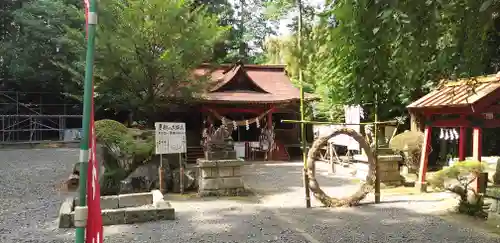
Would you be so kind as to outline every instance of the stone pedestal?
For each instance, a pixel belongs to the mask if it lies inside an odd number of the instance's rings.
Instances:
[[[399,168],[399,164],[402,160],[402,157],[399,155],[387,155],[379,155],[378,158],[379,169],[380,181],[382,185],[389,186],[399,186],[404,183],[403,178],[400,174]],[[354,155],[354,159],[356,162],[356,177],[362,180],[365,180],[368,173],[369,166],[367,162],[367,157],[364,155]]]
[[[197,163],[199,170],[199,186],[198,192],[200,196],[229,196],[240,195],[245,193],[244,185],[241,174],[241,168],[243,164],[243,160],[237,159],[222,159],[218,160],[198,159]]]

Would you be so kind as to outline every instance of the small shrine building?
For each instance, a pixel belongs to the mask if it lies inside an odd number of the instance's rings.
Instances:
[[[468,149],[466,147],[470,140],[472,140],[472,160],[482,161],[483,145],[483,130],[490,128],[495,128],[500,127],[500,75],[492,75],[459,80],[455,82],[446,82],[442,86],[419,99],[407,106],[411,116],[412,130],[424,130],[424,135],[418,181],[416,185],[425,191],[426,176],[430,154],[432,150],[431,143],[433,129],[437,128],[458,129],[458,160],[462,161],[466,159]],[[473,131],[468,134],[469,130]]]
[[[206,64],[201,66],[193,72],[195,76],[206,79],[207,86],[203,93],[183,104],[171,107],[168,116],[165,116],[166,121],[186,122],[187,138],[187,159],[189,164],[204,155],[200,143],[203,137],[203,133],[212,128],[216,128],[223,123],[232,123],[235,127],[232,136],[238,156],[250,159],[265,158],[269,160],[288,160],[295,155],[301,155],[300,128],[299,124],[282,123],[281,120],[300,120],[300,90],[293,85],[285,70],[285,65],[254,65],[240,64],[215,66]],[[308,140],[312,141],[313,134],[311,125],[307,125],[306,129]],[[269,141],[270,138],[271,148],[262,148],[263,139]],[[305,94],[306,101],[312,99],[311,94]]]

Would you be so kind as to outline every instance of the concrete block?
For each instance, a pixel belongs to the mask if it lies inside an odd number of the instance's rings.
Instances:
[[[233,168],[233,176],[239,176],[243,175],[241,173],[241,167],[239,166],[235,167],[231,167]]]
[[[122,194],[118,196],[119,203],[118,201],[118,203],[120,208],[131,207],[136,207],[145,205],[149,205],[153,203],[153,195],[150,191],[145,193],[140,193]]]
[[[219,189],[221,184],[223,183],[221,178],[206,178],[199,182],[200,184],[199,188],[202,190],[214,190]]]
[[[383,162],[379,162],[379,169],[382,171],[394,171],[398,170],[398,162],[390,161],[387,161]]]
[[[236,188],[240,188],[244,187],[242,178],[240,177],[233,177],[231,178],[222,178],[223,183],[222,184],[220,188],[223,189]]]
[[[64,200],[59,211],[58,220],[58,224],[59,228],[69,228],[73,227],[73,221],[74,215],[72,216],[71,214],[73,206],[73,199],[69,198],[65,200]]]
[[[106,210],[102,210],[102,221],[103,225],[110,225],[125,224],[125,210],[123,209],[104,209]]]
[[[208,178],[212,177],[212,170],[215,168],[210,168],[211,167],[207,168],[200,168],[201,173],[201,177],[204,178]]]
[[[103,196],[100,201],[101,205],[101,209],[117,209],[119,206],[119,201],[118,196]]]
[[[208,160],[214,160],[231,159],[235,159],[236,157],[236,151],[232,150],[233,151],[215,151],[207,152],[205,153],[207,161]]]
[[[233,167],[240,166],[244,165],[244,160],[238,159],[230,159],[214,160],[198,159],[197,161],[197,165],[199,168],[214,167]]]
[[[158,203],[156,202],[164,201],[164,197],[160,190],[153,190],[151,191],[153,199],[153,204]]]
[[[170,207],[164,207],[166,208],[161,208],[157,209],[156,213],[157,215],[157,220],[175,220],[175,212],[174,208]]]
[[[220,167],[218,173],[219,171],[219,176],[222,177],[232,177],[233,175],[233,167]]]
[[[151,206],[149,207],[144,207],[126,208],[124,209],[125,219],[125,223],[127,224],[131,224],[144,222],[155,221],[157,218],[157,209]]]
[[[118,203],[119,201],[117,194],[112,196],[102,196],[100,200],[101,208],[102,209],[115,209],[119,207]],[[74,203],[74,205],[79,205],[79,198],[75,198]]]
[[[154,207],[158,209],[167,208],[171,208],[171,204],[169,202],[162,200],[163,201],[159,201],[154,204]]]
[[[224,167],[237,167],[242,166],[244,165],[244,161],[240,159],[232,159],[230,160],[219,160],[217,163],[217,165],[219,168]]]

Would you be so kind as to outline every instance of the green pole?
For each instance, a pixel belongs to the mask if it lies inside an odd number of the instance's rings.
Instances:
[[[97,20],[97,11],[96,0],[89,0],[90,6],[89,5],[88,22],[86,62],[84,85],[83,113],[82,126],[82,137],[80,147],[80,154],[79,158],[80,166],[79,196],[80,207],[86,208],[86,196],[87,174],[89,155],[89,145],[90,123],[93,87],[93,65],[94,59],[95,39]],[[85,243],[85,231],[86,219],[85,221],[85,225],[77,225],[76,232],[76,243]]]
[[[298,33],[297,46],[299,50],[299,69],[298,71],[300,87],[300,107],[301,121],[305,121],[304,100],[304,96],[302,68],[302,42],[302,4],[301,0],[298,0],[299,21],[298,22]],[[307,155],[306,153],[307,149],[307,145],[305,129],[305,123],[300,123],[302,151],[303,159],[303,181],[305,190],[306,208],[310,208],[311,206],[310,196],[309,179],[307,172]]]

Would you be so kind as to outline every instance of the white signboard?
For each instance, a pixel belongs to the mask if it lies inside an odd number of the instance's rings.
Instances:
[[[176,123],[160,122],[156,122],[155,125],[155,130],[156,154],[167,154],[182,153],[186,153],[186,132],[185,123]]]

